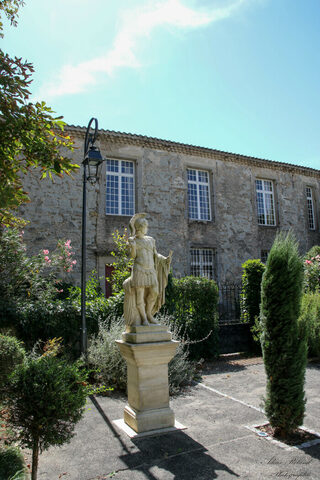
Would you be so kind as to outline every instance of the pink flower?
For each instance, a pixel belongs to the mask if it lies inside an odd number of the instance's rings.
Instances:
[[[73,260],[72,263],[74,265],[78,262],[75,260]]]
[[[64,245],[65,245],[65,247],[70,249],[72,247],[70,246],[71,240],[67,240]]]
[[[309,260],[307,260],[306,259],[305,264],[309,265],[313,263]]]
[[[51,261],[48,256],[45,256],[44,258],[46,262],[46,263],[50,264],[51,262]]]
[[[43,250],[43,254],[46,255],[50,254],[49,253],[49,250],[45,250],[47,249]]]
[[[71,272],[72,271],[72,267],[71,267],[67,269],[67,272]]]

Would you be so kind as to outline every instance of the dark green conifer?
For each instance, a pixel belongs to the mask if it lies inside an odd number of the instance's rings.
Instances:
[[[297,243],[292,233],[285,235],[281,234],[277,236],[269,255],[262,281],[261,312],[261,321],[262,333],[261,342],[267,379],[267,389],[265,403],[266,414],[276,436],[285,437],[303,423],[305,408],[305,398],[304,387],[307,356],[307,348],[305,336],[298,325],[303,279],[303,264],[298,252]]]

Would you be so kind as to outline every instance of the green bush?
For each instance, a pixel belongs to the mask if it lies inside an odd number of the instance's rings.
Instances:
[[[169,295],[166,295],[166,302],[165,307],[173,319],[173,323],[179,328],[182,335],[188,338],[190,342],[189,351],[190,358],[197,359],[202,358],[212,358],[218,356],[218,318],[217,314],[218,292],[218,288],[215,282],[206,278],[189,276],[179,279],[174,278],[172,287],[170,285]],[[199,341],[207,337],[206,341]]]
[[[0,328],[10,328],[14,330],[16,336],[25,343],[27,349],[31,349],[38,340],[44,341],[56,337],[62,337],[64,346],[68,348],[71,355],[75,356],[79,354],[80,344],[81,308],[79,300],[73,299],[27,302],[18,302],[10,304],[9,302],[0,302]],[[116,317],[121,318],[123,311],[123,292],[106,300],[102,295],[86,302],[86,317],[88,334],[91,335],[98,332],[98,328],[99,322],[112,317]]]
[[[276,238],[269,254],[262,282],[261,309],[261,319],[262,333],[261,340],[265,367],[267,378],[267,392],[265,402],[265,411],[270,423],[275,430],[275,434],[285,438],[289,433],[302,424],[305,411],[305,399],[304,386],[307,355],[307,346],[303,331],[298,325],[303,279],[303,264],[298,252],[298,246],[293,236],[290,232],[286,237],[280,234]]]
[[[26,467],[23,455],[19,448],[10,446],[12,447],[7,447],[0,450],[0,480],[9,480],[13,478],[17,480],[24,480],[27,476],[26,471]]]
[[[95,370],[95,379],[98,383],[124,391],[126,390],[127,384],[127,373],[126,364],[115,341],[120,339],[125,328],[123,319],[109,319],[105,322],[101,322],[99,328],[98,334],[91,337],[89,341],[87,358],[89,365]],[[193,378],[195,370],[194,364],[188,360],[188,351],[180,342],[175,356],[168,365],[169,377],[169,389],[171,394],[177,394],[182,386],[190,382]],[[167,325],[172,325],[172,321],[167,316],[163,316],[157,319]],[[177,327],[172,331],[174,339],[180,339]]]
[[[5,401],[5,405],[9,410],[8,424],[16,433],[16,437],[22,446],[33,450],[32,471],[32,479],[35,480],[37,475],[38,459],[39,452],[45,450],[54,445],[60,446],[72,438],[75,425],[80,419],[83,413],[87,395],[86,376],[76,365],[71,365],[50,355],[30,360],[17,368],[10,377],[9,394]]]
[[[307,337],[308,351],[308,355],[311,357],[320,357],[320,292],[308,292],[303,295],[302,300],[301,307],[301,311],[299,319],[299,323],[302,330],[306,332]]]
[[[246,323],[254,324],[256,318],[259,317],[260,312],[261,292],[261,286],[262,276],[266,266],[258,259],[250,259],[242,264],[243,273],[242,274],[242,287],[240,299],[241,311],[241,320]]]
[[[7,381],[8,377],[18,365],[22,364],[25,361],[26,355],[25,351],[21,344],[15,337],[3,335],[0,334],[0,392]]]

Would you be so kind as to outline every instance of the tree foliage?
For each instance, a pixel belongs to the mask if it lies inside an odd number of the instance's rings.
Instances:
[[[303,422],[305,410],[305,401],[304,386],[307,355],[307,349],[304,331],[298,325],[303,279],[303,264],[298,252],[297,243],[290,232],[287,236],[281,235],[277,236],[269,255],[262,281],[261,300],[261,320],[262,332],[261,341],[264,361],[267,378],[267,392],[265,402],[266,415],[275,431],[275,435],[286,436]]]
[[[114,268],[112,274],[112,293],[117,294],[123,291],[123,283],[130,275],[130,270],[133,264],[133,259],[129,258],[127,250],[127,242],[128,238],[127,229],[125,229],[123,234],[121,235],[117,229],[112,235],[113,239],[116,246],[116,250],[111,252],[111,255],[116,259],[112,264]]]
[[[34,70],[32,64],[17,57],[12,58],[0,49],[0,206],[0,223],[6,225],[22,223],[13,213],[21,204],[30,200],[28,194],[23,188],[23,175],[27,174],[31,168],[39,167],[42,179],[48,174],[50,178],[54,175],[69,174],[78,168],[62,151],[72,150],[73,143],[69,137],[63,133],[64,123],[60,117],[55,117],[53,111],[43,102],[32,103],[29,98],[31,94],[29,90]],[[15,25],[19,7],[24,3],[17,0],[10,1],[0,1],[0,13],[4,12],[14,26]],[[2,36],[3,25],[0,21],[0,32]]]

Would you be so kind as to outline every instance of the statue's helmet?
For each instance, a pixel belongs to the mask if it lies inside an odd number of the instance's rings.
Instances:
[[[136,230],[139,230],[140,226],[144,223],[147,222],[146,218],[145,218],[147,214],[145,213],[136,213],[131,219],[129,223],[130,231],[132,236],[134,236],[136,234]]]

